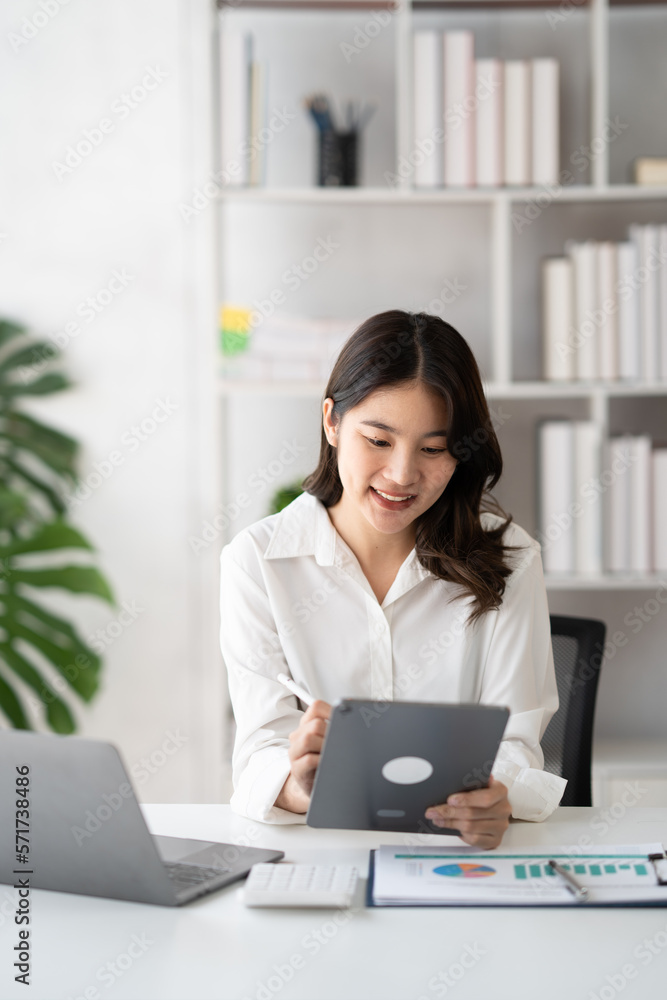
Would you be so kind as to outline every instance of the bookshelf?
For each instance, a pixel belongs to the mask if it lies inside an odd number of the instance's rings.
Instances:
[[[297,111],[289,136],[279,136],[267,149],[265,184],[255,187],[221,189],[216,199],[218,301],[250,302],[276,286],[284,269],[304,254],[319,234],[333,232],[342,249],[288,300],[286,311],[304,315],[361,318],[388,308],[420,309],[437,296],[443,275],[459,275],[471,291],[440,313],[465,335],[479,360],[491,405],[508,414],[498,432],[507,468],[497,496],[518,522],[535,534],[535,426],[542,418],[567,417],[597,421],[605,437],[627,428],[663,436],[667,423],[667,382],[542,382],[539,260],[562,253],[565,239],[622,240],[630,222],[667,223],[667,187],[638,187],[629,182],[632,159],[639,155],[666,155],[664,46],[667,39],[667,3],[588,2],[399,0],[392,2],[273,2],[266,0],[212,4],[214,33],[229,25],[253,32],[259,58],[269,63],[268,101]],[[474,31],[476,55],[504,59],[555,56],[561,64],[560,163],[573,177],[554,187],[415,189],[409,173],[401,177],[400,164],[410,158],[412,138],[412,32],[421,28]],[[305,450],[276,487],[311,470],[317,456],[319,435],[303,428],[317,428],[323,381],[253,382],[220,377],[216,381],[220,420],[225,432],[223,503],[232,501],[257,466],[269,461],[283,438],[296,435]],[[344,189],[315,187],[315,134],[300,101],[316,89],[342,97],[377,96],[380,108],[363,136],[360,187]],[[553,612],[590,615],[623,622],[625,608],[662,585],[657,575],[548,578]],[[370,23],[375,11],[387,14],[382,27],[347,63],[340,52]],[[653,622],[654,635],[637,639],[638,656],[655,657],[666,636],[666,621]],[[234,523],[233,532],[267,514],[267,493],[260,495]],[[596,142],[614,117],[630,123],[608,143]],[[516,219],[532,216],[518,232]]]

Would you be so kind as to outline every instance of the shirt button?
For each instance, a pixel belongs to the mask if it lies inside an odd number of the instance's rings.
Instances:
[[[381,636],[386,630],[386,624],[382,622],[377,622],[375,626],[376,633]]]

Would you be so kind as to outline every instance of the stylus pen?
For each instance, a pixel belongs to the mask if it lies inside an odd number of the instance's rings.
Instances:
[[[548,862],[554,871],[560,878],[563,882],[565,886],[572,894],[577,902],[584,902],[588,898],[589,892],[588,888],[583,886],[566,870],[550,858]]]
[[[313,704],[316,699],[290,678],[285,673],[279,673],[277,679],[303,702],[309,706]]]

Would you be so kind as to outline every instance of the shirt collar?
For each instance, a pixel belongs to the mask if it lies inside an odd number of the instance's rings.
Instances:
[[[266,559],[313,555],[319,565],[333,565],[335,560],[337,533],[322,502],[309,493],[302,493],[276,516],[273,534],[264,555]]]
[[[351,551],[335,529],[323,503],[311,494],[302,493],[276,516],[274,531],[264,555],[264,559],[284,558],[313,555],[320,566],[342,565],[353,559]],[[432,576],[431,572],[420,564],[414,547],[403,564],[387,596],[395,599],[394,591],[403,593],[422,580]]]

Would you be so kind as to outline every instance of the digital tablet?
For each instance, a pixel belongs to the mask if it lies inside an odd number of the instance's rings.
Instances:
[[[444,803],[452,793],[486,787],[510,713],[508,708],[485,705],[371,701],[358,699],[343,699],[335,705],[329,722],[307,814],[307,824],[313,827],[446,834],[459,834],[456,830],[434,826],[424,815],[427,807]]]

